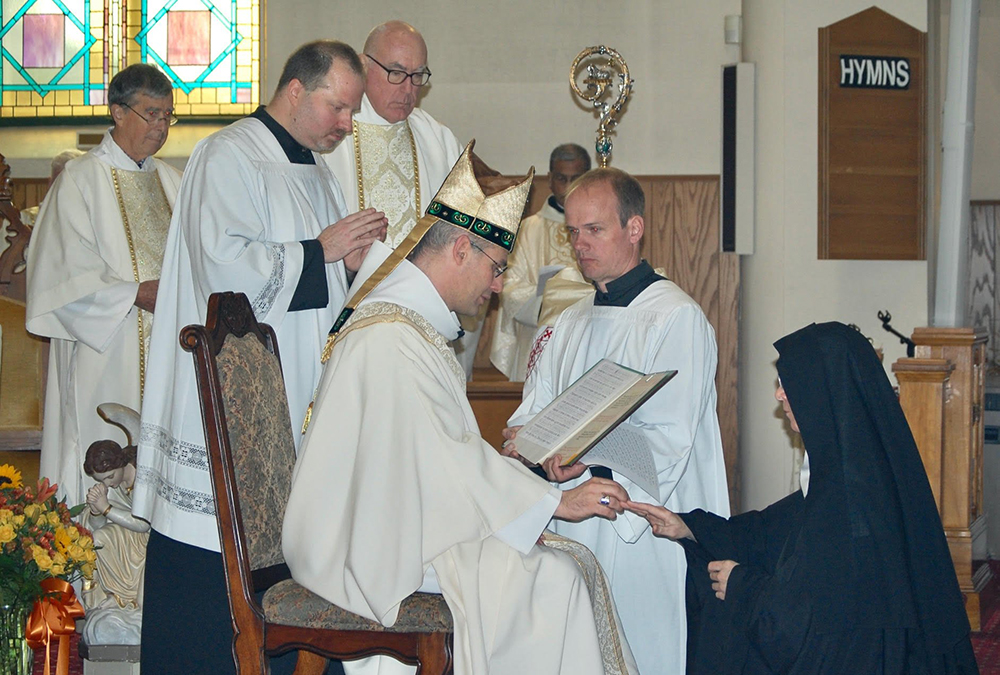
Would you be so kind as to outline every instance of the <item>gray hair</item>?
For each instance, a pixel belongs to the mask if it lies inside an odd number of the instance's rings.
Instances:
[[[50,175],[57,175],[64,167],[66,163],[75,158],[85,154],[82,150],[74,148],[63,150],[52,159],[50,166]]]
[[[173,90],[171,81],[164,73],[154,66],[143,63],[139,63],[128,66],[117,73],[112,79],[108,87],[107,100],[109,105],[115,104],[120,106],[131,105],[137,96],[142,94],[154,98],[161,98],[172,95]]]
[[[334,40],[319,40],[301,45],[288,59],[283,68],[276,90],[280,92],[294,79],[300,80],[306,91],[312,91],[318,88],[336,61],[340,61],[358,76],[363,77],[362,64],[356,51],[345,43]]]
[[[590,170],[573,182],[567,191],[566,197],[567,202],[576,190],[586,189],[597,184],[608,184],[617,198],[617,209],[621,225],[624,228],[630,218],[637,215],[643,217],[645,210],[645,196],[641,186],[635,178],[626,172],[616,168],[604,167]]]
[[[430,228],[408,255],[407,259],[412,262],[423,256],[436,253],[448,247],[463,234],[469,234],[468,231],[438,219]]]
[[[568,162],[579,161],[583,163],[585,171],[590,170],[591,166],[591,159],[587,151],[580,145],[573,143],[568,143],[557,146],[550,155],[549,170],[552,171],[556,162]]]

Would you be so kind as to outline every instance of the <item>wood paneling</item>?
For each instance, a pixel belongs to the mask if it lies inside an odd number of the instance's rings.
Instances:
[[[48,190],[48,179],[44,178],[19,178],[12,181],[12,189],[13,203],[20,209],[24,209],[39,205],[46,194]]]
[[[818,258],[823,259],[893,259],[916,260],[925,258],[926,56],[926,35],[878,8],[873,7],[819,30],[818,213]],[[841,57],[888,57],[909,59],[909,85],[904,89],[888,88],[881,76],[872,88],[847,87],[841,84]]]
[[[653,266],[664,268],[668,276],[699,303],[715,330],[719,357],[716,381],[718,397],[718,413],[724,447],[731,503],[735,513],[739,507],[740,485],[738,439],[738,333],[740,278],[738,255],[720,252],[719,229],[719,180],[717,176],[636,176],[646,193],[645,233],[641,253]],[[494,414],[487,410],[489,382],[504,378],[489,364],[489,349],[495,305],[495,298],[487,317],[477,353],[474,380],[482,380],[485,390],[477,392],[473,405],[478,417]],[[547,176],[536,176],[526,213],[535,213],[549,195]],[[498,391],[500,397],[510,394]]]

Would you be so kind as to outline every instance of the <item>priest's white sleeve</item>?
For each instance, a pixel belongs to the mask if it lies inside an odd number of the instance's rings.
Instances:
[[[106,214],[119,212],[113,194],[98,194],[99,183],[89,187],[90,201],[84,198],[83,186],[76,183],[74,172],[64,171],[43,203],[28,251],[26,327],[32,333],[58,339],[78,341],[98,352],[103,352],[121,328],[133,307],[138,288],[134,278],[123,279],[102,255],[102,249],[95,227],[123,228],[120,218],[109,219]],[[102,198],[111,202],[102,204]]]
[[[292,300],[303,269],[304,251],[300,241],[272,241],[268,239],[269,229],[263,218],[275,206],[266,202],[273,196],[264,193],[255,182],[256,173],[240,170],[248,160],[237,152],[232,144],[212,139],[196,148],[183,179],[182,192],[189,191],[191,196],[183,202],[184,212],[178,216],[185,230],[198,296],[207,298],[213,292],[232,290],[245,293],[250,300],[257,320],[269,323],[277,330]],[[288,203],[288,220],[296,219],[295,204]]]
[[[629,423],[641,432],[652,451],[659,482],[660,495],[650,495],[625,477],[615,473],[613,478],[628,491],[631,500],[670,506],[671,497],[688,468],[692,453],[698,443],[712,440],[712,430],[706,426],[713,423],[716,438],[718,433],[718,420],[703,422],[707,413],[714,413],[716,403],[715,380],[717,349],[713,330],[703,312],[694,304],[679,307],[672,313],[666,330],[648,368],[649,372],[677,369],[676,377],[635,412],[629,419]],[[650,525],[645,519],[627,511],[612,523],[616,531],[623,540],[630,543],[636,541]]]

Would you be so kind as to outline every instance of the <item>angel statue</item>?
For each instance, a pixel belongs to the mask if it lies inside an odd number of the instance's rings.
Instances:
[[[139,644],[146,549],[150,526],[148,522],[131,515],[132,491],[136,474],[136,446],[140,425],[140,414],[126,406],[115,403],[102,403],[96,410],[106,422],[122,428],[129,443],[124,448],[112,440],[99,440],[91,444],[86,453],[84,472],[98,482],[87,492],[86,502],[89,508],[89,526],[93,530],[95,547],[99,547],[93,584],[83,592],[83,600],[88,609],[84,635],[88,644]]]

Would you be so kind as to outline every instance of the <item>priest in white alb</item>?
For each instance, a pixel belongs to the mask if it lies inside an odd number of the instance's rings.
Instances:
[[[265,107],[202,140],[193,151],[181,186],[165,256],[140,435],[133,512],[151,523],[145,582],[141,663],[142,672],[187,674],[234,672],[231,647],[233,637],[193,359],[179,347],[178,332],[188,324],[205,324],[209,295],[226,290],[246,293],[258,321],[269,324],[277,333],[292,426],[299,429],[320,374],[320,352],[330,325],[345,300],[350,270],[356,270],[367,247],[385,231],[384,215],[371,209],[348,216],[337,182],[318,153],[332,148],[350,129],[351,114],[360,104],[362,85],[360,60],[354,50],[339,41],[316,41],[300,47],[286,62],[273,99]]]
[[[576,260],[565,226],[564,208],[566,192],[570,184],[591,168],[591,160],[585,149],[577,144],[567,143],[556,147],[550,154],[549,167],[549,186],[552,193],[539,211],[521,221],[517,246],[511,257],[495,320],[490,359],[494,366],[511,381],[525,381],[528,360],[537,330],[542,297],[538,287],[541,273],[546,272],[552,274],[562,268],[577,268]]]
[[[362,60],[365,71],[365,90],[360,111],[355,115],[351,133],[337,149],[325,156],[342,187],[349,209],[355,210],[372,206],[385,212],[389,224],[385,243],[392,248],[397,247],[415,225],[461,153],[462,147],[453,132],[417,105],[421,89],[431,80],[427,46],[421,34],[412,25],[394,19],[373,28],[363,45]],[[456,344],[459,360],[469,375],[483,322],[475,317],[463,317],[463,326],[469,330]]]
[[[567,542],[537,543],[549,519],[616,518],[626,493],[612,480],[595,479],[567,492],[556,490],[515,461],[500,455],[482,439],[465,391],[465,376],[449,343],[461,332],[456,312],[473,313],[502,288],[507,255],[512,250],[531,179],[486,197],[471,166],[471,143],[417,225],[394,252],[377,242],[362,266],[346,307],[331,332],[324,355],[327,359],[306,437],[298,457],[283,527],[283,554],[295,580],[336,605],[388,626],[395,622],[401,601],[418,590],[443,593],[454,619],[454,663],[456,675],[493,674],[599,675],[636,672],[627,644],[621,636],[609,596],[593,600],[579,563],[560,549]],[[414,672],[414,667],[383,657],[344,664],[346,673]],[[597,565],[590,567],[604,586]]]
[[[612,477],[627,489],[631,500],[686,510],[699,508],[725,516],[730,514],[725,467],[716,409],[715,375],[718,355],[713,330],[701,308],[675,284],[655,272],[638,254],[644,230],[645,199],[641,186],[631,175],[617,169],[603,168],[590,171],[572,185],[566,199],[566,225],[582,272],[595,286],[588,296],[560,314],[526,382],[521,406],[516,410],[504,435],[514,440],[503,451],[516,457],[516,427],[524,424],[602,358],[645,373],[676,370],[678,374],[616,430],[650,453],[654,476],[646,488],[604,466],[586,466],[587,458],[564,470],[551,460],[544,465],[549,478],[569,489],[594,476]],[[641,672],[681,675],[685,672],[686,630],[685,597],[686,560],[680,546],[663,546],[644,519],[628,512],[613,522],[592,518],[576,523],[553,521],[554,530],[591,548],[609,576],[624,628]]]
[[[97,405],[109,401],[140,409],[160,269],[172,211],[181,179],[179,171],[152,156],[161,148],[174,121],[172,87],[168,78],[152,65],[136,64],[119,71],[108,85],[108,103],[113,125],[95,149],[67,163],[45,198],[32,234],[27,261],[26,327],[30,333],[51,338],[39,474],[60,486],[60,493],[72,506],[83,502],[93,481],[84,474],[85,452],[92,442],[113,436],[122,445],[128,443],[123,433],[110,430],[97,413]]]

